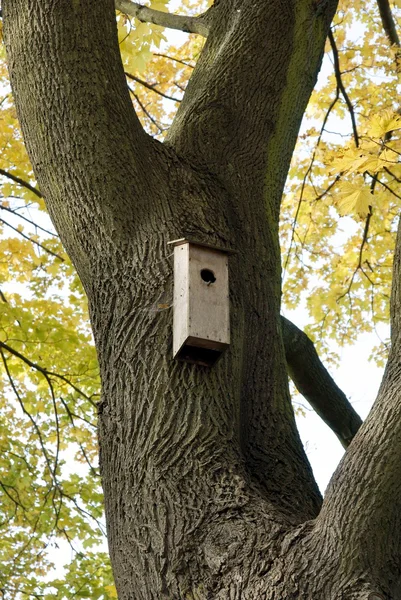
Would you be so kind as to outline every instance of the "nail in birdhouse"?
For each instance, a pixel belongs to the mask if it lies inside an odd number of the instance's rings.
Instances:
[[[173,332],[173,353],[175,359],[212,367],[230,343],[229,314],[228,261],[228,252],[184,239],[169,242],[174,246],[174,287]]]

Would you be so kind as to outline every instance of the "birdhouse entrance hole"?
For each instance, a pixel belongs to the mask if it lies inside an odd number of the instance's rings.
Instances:
[[[214,271],[212,271],[208,269],[202,269],[200,273],[201,275],[202,280],[208,284],[209,285],[215,282],[216,280],[216,278],[213,272]]]

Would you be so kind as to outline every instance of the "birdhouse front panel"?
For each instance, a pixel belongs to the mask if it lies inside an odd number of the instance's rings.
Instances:
[[[228,257],[227,252],[185,241],[177,242],[174,251],[174,308],[173,347],[174,355],[177,359],[209,366],[213,365],[230,342],[229,318]]]

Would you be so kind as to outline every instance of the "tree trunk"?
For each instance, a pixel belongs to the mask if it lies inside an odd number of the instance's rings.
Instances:
[[[110,552],[119,600],[182,599],[298,599],[367,598],[368,591],[399,595],[399,540],[391,548],[392,561],[383,573],[370,548],[363,545],[364,535],[384,560],[391,560],[380,528],[386,520],[381,493],[373,501],[363,495],[367,478],[359,471],[378,457],[368,425],[361,428],[333,482],[322,511],[320,495],[298,436],[290,401],[280,323],[280,263],[278,221],[281,195],[302,116],[320,66],[326,35],[336,4],[334,0],[312,3],[308,0],[217,0],[209,13],[210,33],[167,140],[163,145],[149,138],[143,131],[130,103],[118,49],[113,3],[109,0],[92,3],[66,0],[2,0],[11,78],[17,107],[32,164],[52,218],[86,290],[102,378],[102,398],[99,408],[99,444]],[[213,369],[172,361],[172,313],[157,307],[172,300],[172,259],[168,241],[184,236],[235,250],[229,261],[232,342],[222,360]],[[361,493],[368,518],[357,517],[356,504]],[[391,493],[400,492],[399,474]]]

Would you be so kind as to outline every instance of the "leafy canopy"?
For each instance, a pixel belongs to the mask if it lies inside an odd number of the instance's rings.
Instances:
[[[76,274],[48,218],[21,138],[7,76],[4,48],[0,49],[0,148],[0,278],[0,390],[0,587],[4,598],[116,598],[104,541],[105,537],[100,480],[97,466],[96,409],[100,388],[96,355],[89,327],[85,297]],[[352,0],[342,0],[326,50],[322,75],[312,96],[291,167],[283,200],[281,231],[283,261],[284,305],[294,309],[308,289],[309,332],[329,357],[329,338],[345,345],[388,320],[392,259],[400,200],[401,111],[398,104],[400,49],[386,37],[376,4]],[[160,27],[116,14],[121,53],[133,104],[147,132],[162,139],[182,97],[205,40],[193,34],[178,42]],[[199,14],[208,7],[202,0],[183,0],[178,8],[182,14]],[[71,559],[59,576],[52,570],[59,546]],[[378,345],[376,360],[385,361],[386,339]],[[163,11],[169,9],[168,0],[160,0],[149,5]],[[397,0],[392,7],[394,19],[401,18],[401,3]]]

